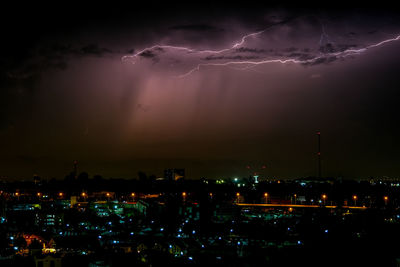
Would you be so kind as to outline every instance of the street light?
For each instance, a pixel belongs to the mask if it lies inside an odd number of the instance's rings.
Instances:
[[[324,202],[324,206],[326,203],[327,196],[325,193],[324,195],[323,193],[322,198]]]
[[[387,205],[388,199],[389,199],[388,196],[384,196],[385,205]]]
[[[58,196],[61,197],[63,197],[63,193],[61,192],[59,192]]]
[[[294,194],[294,200],[295,198],[294,203],[295,204],[296,204],[297,198],[297,194]]]
[[[354,205],[357,206],[357,199],[358,199],[357,195],[353,195]]]
[[[268,202],[268,193],[264,193],[265,201],[267,204]]]

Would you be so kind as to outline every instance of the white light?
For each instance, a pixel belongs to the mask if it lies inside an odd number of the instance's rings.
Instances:
[[[189,260],[193,260],[193,258],[192,257],[188,257]]]
[[[326,228],[325,233],[328,233],[328,229],[327,230]]]

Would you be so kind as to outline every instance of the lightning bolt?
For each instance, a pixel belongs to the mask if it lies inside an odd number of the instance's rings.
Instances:
[[[321,59],[328,59],[333,57],[338,58],[344,58],[352,55],[356,55],[361,54],[365,52],[370,49],[378,47],[391,42],[400,41],[400,35],[396,36],[396,37],[384,40],[380,42],[358,49],[349,49],[339,52],[326,53],[320,56],[317,56],[311,59],[301,60],[295,58],[281,59],[266,59],[258,61],[230,61],[222,63],[200,63],[194,68],[190,70],[186,73],[177,77],[182,78],[190,75],[195,72],[200,70],[201,67],[212,66],[225,66],[244,65],[244,67],[239,69],[243,70],[260,65],[266,64],[277,63],[285,64],[289,63],[302,64],[311,64],[316,62]]]
[[[299,17],[300,16],[294,16],[296,17],[291,17],[287,19],[270,25],[262,30],[255,32],[250,33],[245,35],[241,37],[240,41],[236,42],[230,47],[219,50],[198,50],[180,46],[164,45],[159,44],[148,47],[143,49],[132,55],[126,55],[121,58],[122,61],[131,60],[133,59],[132,63],[135,64],[135,59],[136,59],[145,52],[154,50],[155,49],[169,49],[180,50],[185,51],[189,53],[212,54],[219,54],[231,51],[243,45],[248,39],[252,37],[256,37],[261,34],[262,34],[272,27],[282,24],[286,23]]]
[[[397,36],[357,49],[350,48],[342,51],[325,53],[322,54],[309,59],[288,58],[282,59],[273,59],[267,58],[260,60],[244,60],[230,61],[218,63],[200,63],[182,75],[176,76],[179,78],[184,78],[190,75],[204,67],[212,66],[219,67],[223,66],[226,67],[234,67],[239,70],[247,70],[256,66],[274,63],[286,64],[290,63],[295,64],[312,64],[317,62],[320,60],[325,60],[331,58],[343,58],[354,55],[358,55],[363,53],[370,49],[382,46],[388,43],[398,41],[400,40],[400,35]],[[222,54],[236,49],[245,44],[248,39],[255,38],[264,33],[270,28],[277,25],[286,23],[290,20],[294,19],[295,17],[270,25],[262,30],[244,35],[240,39],[240,40],[229,47],[219,50],[198,50],[187,47],[168,45],[162,45],[158,44],[143,49],[132,55],[126,55],[121,58],[122,61],[130,60],[131,64],[135,64],[137,59],[145,52],[157,49],[169,49],[187,52],[187,53],[206,54]],[[322,33],[320,43],[324,37],[328,37],[322,24]]]

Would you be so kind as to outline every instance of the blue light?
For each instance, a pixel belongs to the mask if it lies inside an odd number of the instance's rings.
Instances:
[[[12,236],[11,235],[10,240],[14,240],[14,237]]]
[[[237,245],[241,245],[241,242],[239,241],[238,240]]]
[[[323,232],[328,233],[328,229],[327,229]]]
[[[301,241],[297,241],[297,244],[301,245],[299,244],[303,243]]]
[[[172,248],[172,245],[169,245],[169,248]]]
[[[178,234],[177,237],[180,238],[181,236],[182,235]]]
[[[164,231],[164,228],[160,228],[160,231]]]
[[[14,250],[18,250],[18,247],[14,247]]]
[[[189,260],[193,260],[193,258],[192,257],[188,257]]]
[[[202,243],[201,247],[204,248],[205,247]]]
[[[118,242],[115,240],[113,240],[113,243],[116,244]]]
[[[217,239],[221,240],[223,238],[220,237]]]
[[[230,232],[233,232],[233,229],[230,229]]]
[[[64,232],[59,232],[59,235],[62,235],[63,233]]]
[[[98,239],[101,239],[103,237],[100,235],[99,234]]]
[[[194,230],[193,229],[192,234],[195,234],[197,232]]]
[[[290,227],[288,227],[287,230],[290,231]]]
[[[134,232],[130,232],[130,235],[134,235]]]

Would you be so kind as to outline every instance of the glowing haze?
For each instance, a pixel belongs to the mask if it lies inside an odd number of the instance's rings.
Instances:
[[[79,170],[108,177],[134,178],[139,170],[160,176],[165,168],[185,168],[189,178],[249,176],[248,164],[256,169],[266,165],[261,174],[265,177],[292,178],[316,175],[316,130],[322,133],[323,174],[327,176],[359,177],[384,176],[397,177],[399,170],[397,108],[399,81],[397,71],[399,67],[400,29],[397,17],[386,12],[348,11],[331,12],[277,8],[250,9],[240,13],[234,8],[223,13],[219,7],[212,12],[177,10],[173,15],[134,18],[127,10],[122,17],[110,15],[108,19],[80,16],[76,25],[57,24],[57,29],[40,30],[40,38],[23,40],[11,35],[7,44],[9,52],[1,64],[1,113],[0,120],[1,152],[0,177],[27,179],[36,173],[44,177],[63,177],[71,170],[73,160],[79,160]],[[224,15],[216,17],[213,12]]]

